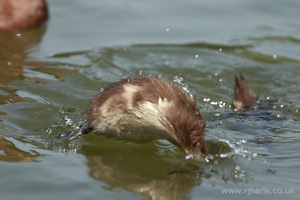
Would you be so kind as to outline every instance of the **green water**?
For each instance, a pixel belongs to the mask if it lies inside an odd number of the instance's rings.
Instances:
[[[282,1],[211,1],[135,1],[131,0],[109,1],[68,1],[51,0],[49,4],[51,17],[46,26],[24,32],[0,33],[0,194],[1,200],[24,199],[152,199],[257,199],[297,199],[299,194],[300,138],[300,73],[299,2],[295,0]],[[205,162],[191,159],[171,144],[163,140],[145,144],[124,143],[96,135],[88,135],[73,141],[65,140],[62,136],[75,130],[85,121],[87,108],[93,97],[105,86],[124,77],[140,75],[160,76],[170,81],[182,82],[196,97],[202,115],[206,120],[206,138],[209,142],[213,153]],[[272,104],[264,103],[264,109],[242,113],[231,112],[234,78],[240,71],[244,74],[253,89],[260,94],[260,101],[271,99],[276,101]],[[233,189],[232,194],[226,194],[227,189]]]

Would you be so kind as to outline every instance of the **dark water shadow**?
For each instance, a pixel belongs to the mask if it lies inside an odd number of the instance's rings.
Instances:
[[[220,158],[224,153],[233,150],[225,144],[219,141],[210,141],[209,146],[214,148],[208,158],[201,160],[190,158],[178,150],[170,151],[170,147],[164,149],[157,147],[156,143],[142,144],[124,143],[96,135],[88,135],[83,138],[84,142],[78,152],[86,156],[90,175],[94,179],[107,183],[105,189],[114,191],[121,189],[142,194],[151,199],[190,199],[192,188],[201,186],[202,179],[218,179],[227,182],[234,182],[234,183],[246,181],[249,177],[245,176],[238,176],[242,173],[235,161],[234,155],[228,156],[225,158]]]
[[[27,54],[35,50],[38,44],[41,43],[43,37],[47,30],[47,26],[43,25],[36,28],[26,30],[16,31],[4,32],[0,32],[0,39],[1,43],[0,52],[0,60],[13,60],[21,60],[25,58]]]

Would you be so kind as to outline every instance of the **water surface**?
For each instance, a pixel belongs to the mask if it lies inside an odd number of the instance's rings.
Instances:
[[[201,199],[214,198],[239,199],[243,198],[280,199],[296,199],[299,192],[300,101],[299,88],[300,66],[299,35],[300,27],[297,1],[234,1],[171,1],[92,1],[84,2],[76,0],[69,2],[54,0],[49,2],[51,18],[45,26],[24,32],[0,33],[0,147],[1,199],[52,199],[56,198],[71,199]],[[204,161],[193,159],[183,153],[171,144],[163,140],[145,144],[124,143],[93,134],[71,141],[65,140],[63,136],[77,129],[86,118],[86,112],[91,99],[104,87],[121,78],[140,75],[158,76],[183,85],[195,96],[202,115],[207,120],[206,137],[212,149],[212,154]],[[244,113],[236,113],[231,110],[234,79],[240,72],[244,74],[254,90],[260,94],[261,110],[254,110]],[[223,189],[241,189],[230,194]]]

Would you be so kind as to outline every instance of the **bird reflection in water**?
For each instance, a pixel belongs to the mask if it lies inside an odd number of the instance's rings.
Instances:
[[[85,141],[78,153],[85,155],[87,159],[87,164],[89,168],[89,173],[92,178],[105,183],[104,189],[116,191],[122,189],[144,195],[151,199],[163,199],[167,200],[180,199],[191,199],[192,189],[202,184],[202,179],[212,179],[212,183],[216,177],[220,180],[238,183],[250,177],[244,176],[238,176],[241,174],[233,156],[229,156],[225,159],[217,156],[231,149],[223,143],[210,141],[207,145],[211,146],[215,146],[214,157],[210,160],[205,162],[194,159],[187,159],[185,154],[178,150],[174,149],[175,152],[170,153],[169,147],[164,149],[163,147],[157,148],[158,142],[140,145],[132,143],[121,143],[112,139],[100,140],[95,139],[96,135],[90,135],[84,138]],[[164,155],[160,155],[162,150]]]
[[[24,151],[16,147],[15,144],[10,141],[6,139],[2,136],[0,136],[0,161],[9,162],[31,162],[35,160],[35,159],[40,157],[43,155],[37,154],[32,154]]]

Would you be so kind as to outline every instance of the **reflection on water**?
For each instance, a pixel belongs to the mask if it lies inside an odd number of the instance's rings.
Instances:
[[[1,60],[6,59],[7,61],[11,61],[20,60],[24,59],[28,53],[35,50],[36,46],[37,45],[41,42],[42,38],[46,31],[47,26],[41,26],[36,28],[28,30],[17,31],[9,32],[0,32],[0,39],[1,43],[0,52],[0,58]]]
[[[42,38],[46,31],[46,26],[41,26],[33,29],[14,32],[0,32],[0,39],[1,43],[0,48],[0,104],[5,104],[19,102],[32,102],[34,98],[29,95],[25,95],[25,97],[20,96],[19,90],[11,86],[16,82],[29,81],[33,84],[37,84],[46,78],[51,78],[55,79],[62,80],[68,75],[74,73],[74,70],[63,69],[50,66],[52,65],[54,66],[58,64],[42,61],[31,61],[26,59],[27,54],[31,52],[36,50],[39,44],[42,40]]]
[[[0,95],[1,103],[5,109],[0,115],[0,128],[7,126],[20,129],[36,138],[39,148],[69,154],[79,153],[86,158],[90,177],[105,184],[104,188],[116,194],[123,190],[141,194],[154,199],[197,199],[194,192],[220,187],[231,187],[240,188],[256,185],[277,187],[279,179],[284,178],[283,171],[291,178],[298,169],[299,153],[294,151],[299,142],[299,123],[300,118],[299,105],[298,69],[299,59],[279,56],[274,59],[271,54],[256,53],[252,44],[248,45],[232,45],[194,43],[190,44],[163,45],[164,44],[101,48],[89,51],[63,52],[46,59],[50,62],[14,60],[8,69],[8,62],[2,66],[6,70],[1,81]],[[155,75],[182,83],[194,94],[207,125],[206,134],[211,154],[203,162],[185,155],[172,145],[167,145],[160,141],[142,145],[122,142],[95,135],[84,136],[74,141],[65,140],[67,135],[77,129],[86,118],[85,112],[91,100],[103,87],[125,76],[133,76],[141,73],[147,75]],[[277,101],[262,107],[264,109],[242,113],[233,113],[231,109],[234,76],[242,71],[255,90],[261,94],[261,101],[273,95]],[[49,162],[59,168],[59,164],[45,156]],[[23,155],[34,156],[23,151]],[[5,129],[2,135],[8,134]],[[216,197],[221,197],[221,191]],[[97,191],[103,192],[100,187]]]
[[[0,135],[0,161],[11,162],[30,162],[39,157],[41,157],[41,155],[40,154],[36,154],[32,155],[31,153],[23,151],[19,149],[11,142]],[[3,151],[3,155],[2,153]]]
[[[132,76],[140,73],[160,75],[184,84],[191,90],[196,97],[201,111],[207,122],[206,136],[211,153],[203,162],[184,155],[171,145],[166,147],[159,142],[142,145],[129,143],[124,143],[99,136],[91,135],[85,136],[75,141],[67,141],[64,136],[77,129],[79,124],[85,120],[86,116],[80,111],[82,107],[76,107],[58,108],[61,121],[57,121],[51,125],[38,131],[37,135],[46,135],[45,142],[46,149],[64,152],[76,152],[86,156],[90,177],[106,184],[105,189],[116,192],[120,189],[142,194],[153,199],[189,199],[195,188],[202,186],[204,181],[219,185],[231,184],[252,183],[261,176],[257,174],[273,175],[270,180],[277,176],[277,155],[282,155],[281,159],[288,158],[282,151],[282,142],[286,140],[279,139],[292,129],[291,123],[294,119],[299,121],[297,94],[293,91],[288,99],[282,86],[287,80],[295,83],[294,73],[298,70],[295,64],[299,63],[297,59],[281,57],[274,58],[270,55],[253,52],[252,45],[239,45],[235,46],[199,43],[178,45],[136,45],[124,47],[102,48],[91,51],[56,54],[52,59],[67,60],[73,60],[84,57],[90,64],[83,66],[78,70],[76,78],[67,80],[76,85],[76,81],[81,80],[85,83],[78,88],[74,87],[68,88],[75,93],[74,98],[78,98],[77,94],[85,94],[86,89],[90,96],[85,97],[86,106],[100,89],[111,82],[119,80],[123,76]],[[253,89],[261,94],[260,109],[243,113],[232,112],[231,108],[234,77],[238,72],[243,72],[249,79]],[[285,72],[285,77],[279,75],[271,82],[262,78],[266,76],[273,76],[278,72],[269,70],[275,68]],[[277,97],[275,101],[271,101],[265,96],[271,94]],[[298,91],[297,87],[291,84],[291,90]],[[283,70],[282,61],[287,68]]]
[[[0,53],[0,104],[4,104],[14,102],[26,102],[31,101],[30,99],[21,97],[15,93],[18,90],[9,86],[15,81],[20,81],[24,79],[24,72],[23,67],[27,66],[42,67],[48,64],[45,62],[39,62],[25,61],[24,59],[29,52],[34,50],[35,47],[40,43],[43,36],[46,30],[46,26],[42,26],[35,29],[26,30],[22,31],[14,32],[0,32],[0,42],[1,40]]]
[[[76,153],[83,154],[86,158],[90,176],[94,179],[105,183],[104,189],[115,191],[121,189],[142,194],[153,199],[190,199],[191,192],[195,187],[199,187],[204,179],[217,179],[226,182],[236,183],[241,182],[246,182],[253,177],[236,163],[235,151],[238,150],[234,145],[224,141],[216,140],[211,140],[207,141],[210,153],[205,160],[199,160],[195,157],[187,156],[173,145],[169,143],[166,144],[164,140],[145,144],[125,143],[94,134],[85,135],[79,139],[71,141],[68,140],[67,134],[79,128],[78,126],[83,120],[81,111],[76,107],[60,108],[61,121],[49,127],[36,130],[38,135],[47,134],[44,138],[47,149],[61,152]]]
[[[0,199],[10,200],[21,199],[41,199],[45,200],[62,199],[143,199],[138,193],[146,195],[144,199],[156,198],[175,199],[257,199],[298,199],[300,155],[300,103],[299,80],[300,75],[299,30],[299,0],[278,1],[201,1],[197,0],[183,1],[102,1],[73,1],[49,0],[51,18],[47,26],[23,32],[14,32],[9,35],[0,34],[0,156],[6,160],[1,162]],[[189,158],[172,145],[160,141],[144,145],[124,143],[93,135],[82,137],[75,141],[69,141],[60,136],[73,131],[86,119],[85,111],[92,98],[105,86],[126,76],[133,76],[139,74],[161,76],[169,80],[183,80],[195,97],[207,125],[205,137],[211,142],[211,154],[205,162]],[[241,72],[244,74],[255,91],[261,94],[261,98],[274,97],[280,101],[264,111],[257,111],[241,114],[231,113],[234,77]],[[223,194],[221,189],[280,189],[291,186],[296,189],[294,194],[250,194]],[[8,159],[31,160],[40,162],[8,163]],[[43,157],[33,158],[39,154],[34,151],[42,153]]]
[[[225,182],[236,182],[245,181],[249,178],[245,174],[236,164],[233,157],[228,157],[223,159],[219,158],[210,159],[205,162],[194,159],[186,159],[182,152],[175,153],[168,156],[162,156],[158,155],[158,151],[168,151],[168,149],[158,149],[153,143],[140,145],[139,144],[123,143],[105,138],[100,136],[93,135],[84,137],[85,143],[78,152],[86,156],[90,170],[90,176],[95,179],[107,183],[106,189],[113,190],[120,188],[138,193],[143,194],[154,199],[189,199],[191,191],[194,187],[201,185],[202,179],[210,178],[213,176]],[[215,146],[214,151],[215,155],[224,153],[224,149],[228,150],[226,145],[216,142],[210,142],[210,145]]]
[[[0,94],[0,104],[12,103],[19,102],[29,102],[33,100],[27,98],[21,97],[16,94],[17,90],[18,89],[10,88],[5,86],[1,86],[0,88],[0,92],[3,94]]]

